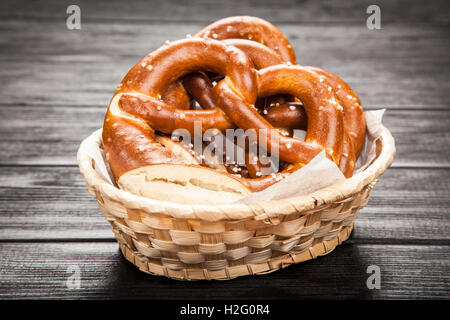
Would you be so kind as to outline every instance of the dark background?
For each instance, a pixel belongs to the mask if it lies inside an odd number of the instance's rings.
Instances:
[[[239,0],[215,2],[203,0],[176,1],[25,1],[1,0],[0,8],[0,298],[153,298],[157,299],[268,298],[349,298],[372,299],[450,298],[450,153],[449,149],[450,133],[450,13],[448,1],[293,1],[249,1]],[[101,214],[93,197],[89,195],[76,163],[76,151],[81,140],[101,126],[106,107],[117,85],[128,70],[143,56],[169,40],[181,39],[188,33],[192,34],[212,21],[230,15],[252,15],[267,19],[280,28],[292,42],[300,64],[319,66],[339,75],[353,87],[366,110],[387,108],[384,122],[396,139],[397,155],[393,164],[375,187],[368,205],[358,215],[352,238],[329,255],[263,276],[250,276],[222,282],[182,282],[144,274],[122,258],[108,224]],[[66,25],[66,9],[72,3],[81,7],[81,30],[67,30]],[[368,30],[366,9],[371,3],[381,7],[381,30]],[[369,290],[366,285],[368,265],[378,265],[381,270],[381,290]],[[81,272],[81,289],[67,290],[67,267],[77,265]]]

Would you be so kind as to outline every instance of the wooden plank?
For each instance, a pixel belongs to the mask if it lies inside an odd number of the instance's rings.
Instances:
[[[188,33],[194,33],[205,24],[166,23],[160,24],[112,22],[106,23],[84,23],[81,31],[68,31],[62,21],[12,21],[2,22],[0,45],[2,49],[0,56],[0,80],[4,85],[0,88],[1,104],[103,106],[107,104],[117,85],[126,73],[141,57],[162,45],[167,39],[174,40],[182,38]],[[339,75],[353,87],[366,107],[427,108],[446,108],[450,105],[448,60],[447,54],[450,50],[450,38],[447,27],[433,26],[389,26],[377,31],[368,30],[364,25],[352,26],[326,25],[320,26],[279,24],[282,30],[292,42],[300,64],[320,66]]]
[[[1,172],[0,220],[4,223],[0,231],[0,239],[6,240],[17,239],[33,240],[40,239],[110,239],[114,238],[109,224],[101,213],[95,200],[87,191],[86,184],[77,167],[58,167],[12,168],[2,167]]]
[[[2,138],[0,142],[0,148],[4,147],[0,156],[0,164],[22,164],[76,165],[76,155],[79,145],[83,139],[102,126],[104,115],[107,108],[47,107],[0,107],[0,134]]]
[[[57,299],[122,299],[126,298],[141,299],[270,299],[300,299],[304,298],[331,299],[446,299],[450,298],[450,277],[448,271],[450,267],[450,252],[448,246],[359,245],[350,242],[334,249],[331,254],[263,276],[251,276],[228,281],[212,281],[189,282],[172,280],[161,277],[151,276],[141,272],[122,257],[115,243],[1,243],[2,257],[0,264],[0,298],[5,299],[36,298]],[[381,275],[381,290],[369,290],[366,285],[368,275],[366,268],[371,265],[379,266]],[[67,270],[72,266],[78,267],[80,271],[80,289],[67,289],[67,280],[74,273]]]
[[[63,165],[76,165],[76,154],[78,147],[82,140],[94,131],[101,128],[106,108],[90,108],[51,106],[53,107],[10,107],[2,106],[0,110],[0,134],[2,138],[0,142],[0,164]],[[447,146],[450,138],[450,110],[398,110],[392,109],[385,112],[384,123],[391,131],[396,140],[397,150],[394,166],[450,166],[450,151]]]
[[[103,217],[94,199],[87,191],[84,180],[76,167],[0,167],[0,240],[34,240],[69,239],[113,239],[109,225]],[[381,178],[372,192],[368,205],[361,211],[356,220],[356,227],[354,238],[364,242],[416,243],[447,244],[450,239],[450,223],[449,214],[450,200],[448,196],[450,189],[450,169],[389,169]]]
[[[450,199],[448,195],[450,191],[450,169],[390,168],[382,175],[372,191],[367,206],[361,210],[356,220],[356,226],[354,234],[355,239],[366,239],[370,241],[395,241],[427,242],[439,239],[446,240],[447,245],[450,238],[448,231],[450,227]]]
[[[174,0],[150,2],[144,0],[122,1],[96,1],[80,0],[76,2],[81,8],[83,20],[140,20],[152,22],[181,21],[185,22],[192,21],[208,22],[232,15],[254,15],[276,22],[305,23],[326,23],[365,24],[367,17],[366,8],[374,2],[369,0],[323,1],[270,0],[248,1],[243,0],[215,1],[192,0],[188,2]],[[427,2],[403,0],[399,1],[379,0],[375,3],[381,7],[383,23],[418,23],[422,24],[433,23],[445,23],[449,21],[448,6],[446,0],[436,0]],[[0,7],[0,17],[4,18],[39,19],[63,19],[66,15],[66,8],[73,2],[53,0],[37,3],[24,0],[2,0]]]

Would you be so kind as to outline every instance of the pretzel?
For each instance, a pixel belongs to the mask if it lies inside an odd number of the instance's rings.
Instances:
[[[209,25],[195,34],[195,36],[219,40],[230,39],[246,39],[258,42],[278,53],[284,62],[289,62],[296,65],[296,60],[295,53],[289,41],[279,29],[267,21],[256,17],[244,16],[235,16],[219,20]]]
[[[318,68],[293,65],[295,55],[289,43],[279,30],[263,20],[249,17],[222,19],[198,33],[208,38],[193,37],[169,43],[146,56],[129,71],[119,86],[109,105],[105,118],[103,130],[103,141],[108,162],[115,179],[121,188],[142,195],[170,201],[174,189],[180,188],[183,200],[193,203],[207,199],[211,203],[221,203],[225,198],[230,201],[248,193],[261,190],[285,177],[307,163],[322,150],[326,151],[327,156],[339,166],[346,176],[351,176],[355,161],[362,147],[365,129],[359,100],[347,84],[336,76]],[[228,172],[229,167],[213,166],[206,163],[192,150],[166,137],[178,129],[185,129],[195,136],[195,122],[201,122],[203,133],[210,128],[223,132],[227,129],[240,128],[244,130],[255,129],[259,139],[267,141],[267,152],[277,151],[282,164],[279,172],[269,176],[260,177],[261,162],[249,163],[250,153],[246,154],[245,176]],[[290,130],[297,128],[307,129],[305,141],[281,134],[280,129]],[[280,102],[268,107],[263,106],[268,112],[261,113],[255,105],[257,99],[261,101],[268,97]],[[219,41],[224,32],[257,40],[230,39]],[[193,110],[191,95],[202,106],[203,110]],[[222,76],[214,86],[211,72]],[[255,21],[259,24],[255,30]]]
[[[197,37],[210,38],[218,40],[225,40],[228,44],[233,45],[242,50],[250,56],[254,62],[255,68],[260,69],[276,64],[285,63],[296,64],[296,60],[295,53],[290,42],[279,29],[269,22],[260,18],[247,16],[236,16],[222,19],[215,22],[207,26],[195,34]],[[297,108],[298,103],[286,103],[283,98],[277,97],[267,97],[262,104],[258,100],[254,105],[266,109],[265,118],[275,126],[280,127],[280,121],[286,126],[283,129],[287,130],[297,128],[306,128],[306,116],[302,108]],[[190,78],[190,85],[191,89],[195,78]],[[270,108],[275,105],[277,108]],[[186,85],[186,80],[182,82]],[[191,94],[194,92],[188,90]]]
[[[364,143],[366,126],[365,119],[359,98],[357,96],[347,83],[345,83],[342,79],[327,71],[316,67],[309,66],[307,68],[323,76],[329,83],[332,88],[335,92],[338,100],[344,111],[344,129],[345,127],[343,148],[341,157],[339,161],[339,167],[347,178],[352,176],[356,160],[359,156]]]
[[[314,67],[306,67],[309,69],[326,77],[334,91],[337,93],[339,103],[344,109],[344,120],[345,134],[342,155],[339,161],[339,167],[346,177],[351,177],[356,160],[361,150],[364,139],[365,122],[359,100],[352,90],[343,80],[332,74],[324,70]],[[273,126],[286,129],[306,129],[307,119],[302,104],[292,109],[290,108],[294,103],[285,104],[273,103],[274,106],[269,108],[266,116],[264,116]],[[212,83],[203,75],[191,76],[183,81],[184,85],[194,98],[207,108],[213,108],[214,104],[211,97],[212,93]],[[256,45],[250,41],[240,40],[226,40],[225,43],[236,46],[248,53],[256,68],[267,65],[273,65],[276,56],[270,50],[261,45]],[[251,175],[254,177],[254,171]]]
[[[356,160],[360,153],[363,145],[365,133],[365,120],[359,99],[351,88],[341,79],[335,75],[320,68],[308,66],[308,69],[317,73],[325,78],[336,93],[338,103],[343,107],[344,113],[344,141],[342,154],[339,163],[339,167],[346,177],[350,177],[353,172]],[[277,104],[269,108],[269,112],[264,116],[273,126],[286,129],[306,129],[307,125],[307,117],[301,104],[295,108],[290,108],[294,103]],[[275,56],[273,52],[261,45],[258,45],[246,40],[225,40],[226,44],[235,46],[247,53],[257,69],[266,66],[274,65]],[[197,75],[196,77],[192,76],[188,80],[183,82],[195,99],[201,102],[208,101],[208,103],[201,104],[211,108],[213,107],[212,96],[212,83],[203,75]]]
[[[249,55],[253,61],[255,68],[259,69],[284,62],[296,64],[295,53],[289,41],[280,30],[270,23],[260,18],[245,16],[237,16],[222,19],[211,24],[198,32],[193,36],[211,39],[222,40],[226,43],[237,47]],[[170,87],[165,94],[170,98],[162,97],[165,102],[182,109],[188,99],[188,92],[205,109],[214,108],[211,93],[212,84],[206,80],[205,75],[193,74],[185,78],[182,82],[187,91],[182,90],[178,84]],[[265,109],[265,117],[275,126],[281,128],[281,124],[286,125],[281,129],[290,130],[297,128],[306,128],[306,114],[299,103],[288,103],[278,97],[267,97],[262,105],[258,101],[254,104]]]
[[[227,75],[223,81],[230,81],[239,91],[245,101],[253,102],[256,98],[256,74],[247,56],[237,49],[225,45],[218,41],[211,41],[199,39],[185,39],[161,48],[148,55],[132,68],[124,78],[110,104],[104,121],[103,139],[105,143],[105,149],[112,158],[110,162],[112,171],[116,178],[120,177],[123,173],[144,165],[152,158],[151,164],[160,159],[168,159],[168,152],[163,152],[155,141],[153,128],[162,132],[170,133],[178,128],[185,128],[194,133],[194,121],[201,121],[204,130],[211,128],[225,129],[233,128],[233,124],[228,121],[220,109],[202,110],[180,110],[165,103],[161,100],[164,92],[183,75],[202,68],[209,69]],[[134,114],[145,113],[141,116],[147,121],[131,116],[129,112],[120,118],[121,112],[127,111],[127,107],[143,95],[151,102],[151,108],[146,110],[133,110]],[[141,152],[138,147],[154,146],[151,152]],[[124,101],[121,110],[114,109],[118,103]],[[157,157],[152,154],[156,151],[162,155]],[[125,130],[132,132],[125,136]],[[120,153],[121,157],[116,156]]]
[[[279,29],[263,19],[251,17],[230,17],[218,21],[206,27],[197,33],[196,36],[221,40],[230,45],[234,45],[245,52],[252,60],[256,69],[261,69],[269,66],[283,63],[283,57],[287,63],[295,63],[295,55],[289,42]],[[312,70],[326,77],[334,91],[338,94],[338,102],[344,107],[345,133],[343,151],[338,165],[346,177],[350,177],[353,172],[355,162],[362,148],[365,130],[365,121],[358,98],[350,87],[341,79],[327,71],[314,67],[308,67]],[[269,97],[269,101],[263,104],[265,117],[271,124],[286,131],[294,129],[306,129],[307,120],[302,104],[281,101],[278,97]],[[182,81],[189,93],[205,108],[212,108],[211,90],[212,86],[203,76],[196,75]],[[269,49],[276,47],[277,51]],[[240,39],[250,39],[251,41]]]
[[[306,129],[306,114],[301,103],[297,102],[288,102],[278,96],[269,101],[265,101],[260,108],[264,112],[263,116],[274,126],[285,130],[300,129]],[[258,42],[240,39],[229,39],[221,41],[226,44],[234,46],[243,51],[248,55],[253,64],[256,69],[260,69],[283,63],[281,57],[272,50]],[[212,93],[213,84],[206,75],[197,73],[189,75],[183,79],[182,83],[187,92],[205,109],[209,109],[214,108]],[[254,104],[258,107],[257,103]]]

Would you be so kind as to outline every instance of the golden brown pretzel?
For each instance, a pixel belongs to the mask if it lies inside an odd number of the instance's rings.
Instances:
[[[296,63],[295,53],[289,41],[279,29],[270,23],[260,18],[245,16],[236,16],[219,20],[207,26],[194,36],[221,40],[242,50],[252,59],[256,69],[260,69],[285,62],[292,64]],[[177,108],[185,109],[189,98],[187,92],[205,109],[210,109],[214,108],[212,97],[212,82],[208,81],[204,74],[191,74],[184,78],[182,82],[187,91],[183,90],[178,83],[169,87],[163,97],[163,101]],[[306,129],[306,115],[302,106],[297,103],[289,103],[278,97],[267,97],[262,107],[257,100],[256,107],[263,109],[264,117],[274,125],[286,131],[299,128]]]
[[[261,69],[275,64],[286,63],[296,64],[296,60],[295,53],[290,42],[279,29],[269,22],[260,18],[248,16],[235,16],[219,20],[207,26],[195,34],[195,36],[222,40],[241,49],[251,57],[257,69]],[[281,122],[281,118],[290,117],[284,124],[292,124],[292,127],[286,127],[283,129],[292,129],[299,126],[306,129],[306,125],[305,111],[300,107],[298,109],[296,104],[283,103],[280,97],[267,97],[261,107],[258,100],[255,106],[265,108],[266,119],[272,120],[274,125],[279,127],[277,124]],[[190,87],[193,87],[194,78],[189,80],[191,82]]]
[[[343,80],[331,73],[322,69],[314,67],[307,67],[311,70],[325,77],[330,83],[330,85],[337,94],[337,100],[344,109],[344,125],[345,129],[343,149],[341,158],[339,162],[339,166],[346,177],[351,177],[356,160],[361,150],[364,139],[365,122],[361,106],[359,100],[353,91]],[[279,103],[280,100],[273,99],[266,111],[264,116],[273,126],[286,129],[305,129],[307,125],[307,118],[302,106],[295,103]],[[256,69],[261,69],[270,66],[282,63],[282,59],[277,53],[265,46],[254,41],[238,39],[223,40],[226,44],[235,46],[244,51],[251,59]],[[212,91],[212,86],[211,82],[207,80],[205,76],[192,76],[182,82],[189,93],[203,105],[203,101],[209,102],[204,103],[207,109],[213,106],[211,97]],[[216,38],[221,39],[228,37],[241,36],[243,34],[235,34],[229,33],[219,33]],[[251,26],[252,30],[261,30],[260,25],[261,18]],[[213,30],[208,25],[200,34],[204,33],[208,30]],[[274,27],[272,28],[279,32],[279,30]]]
[[[222,100],[221,108],[235,125],[245,130],[252,128],[257,130],[266,129],[270,135],[273,131],[278,137],[279,143],[268,140],[268,151],[275,147],[279,149],[279,158],[285,162],[306,164],[323,148],[332,160],[338,163],[341,154],[343,131],[343,117],[342,110],[332,103],[336,98],[333,91],[328,89],[330,85],[325,81],[321,81],[317,74],[303,67],[279,65],[259,70],[258,95],[263,97],[283,93],[297,97],[304,103],[308,118],[308,129],[305,141],[289,137],[283,135],[258,113],[255,109],[236,99],[236,93],[219,82],[213,89]]]
[[[305,68],[319,75],[322,82],[329,83],[329,90],[336,92],[336,99],[332,101],[337,107],[343,111],[344,117],[344,135],[343,139],[342,152],[338,163],[341,170],[347,178],[352,176],[354,169],[356,160],[361,152],[364,141],[365,133],[365,120],[359,99],[351,88],[342,79],[331,73],[325,70],[315,67],[309,66]],[[276,123],[278,119],[283,119],[281,112],[276,112],[276,117],[267,119],[272,123]],[[296,123],[300,129],[303,123]],[[283,124],[286,128],[293,124]],[[307,120],[303,116],[300,120]],[[279,125],[282,126],[281,122]]]
[[[128,72],[112,100],[115,104],[121,104],[121,109],[117,113],[124,111],[141,117],[137,119],[127,119],[117,116],[111,109],[111,104],[105,118],[103,136],[106,151],[110,158],[111,169],[116,179],[126,172],[142,166],[169,158],[168,155],[154,139],[153,128],[166,133],[172,133],[175,129],[182,128],[188,129],[193,133],[194,121],[201,121],[203,130],[211,128],[225,129],[234,127],[223,115],[221,109],[203,110],[180,110],[168,105],[161,100],[164,93],[170,85],[184,75],[194,71],[205,69],[225,75],[223,82],[229,82],[232,87],[239,92],[239,98],[249,103],[254,103],[257,94],[256,73],[246,55],[239,50],[217,41],[194,38],[174,42],[161,48],[146,56]],[[147,100],[146,109],[137,109],[140,104],[132,103],[143,98]],[[146,154],[155,152],[156,149],[161,155],[157,157]]]
[[[116,94],[121,111],[138,117],[135,121],[121,118],[109,109],[105,119],[103,136],[111,167],[116,179],[123,173],[145,165],[170,161],[170,155],[155,141],[153,129],[170,134],[174,129],[185,128],[193,133],[193,121],[201,121],[203,129],[213,128],[224,129],[237,126],[243,129],[266,129],[268,135],[273,133],[279,140],[275,142],[268,138],[268,150],[279,149],[279,158],[290,163],[307,164],[323,147],[332,160],[339,164],[342,146],[343,126],[342,112],[334,105],[329,103],[335,96],[317,74],[299,66],[276,66],[260,70],[259,84],[251,61],[242,51],[218,41],[193,38],[175,42],[157,50],[143,59],[127,74]],[[263,97],[279,93],[285,93],[301,98],[308,114],[308,131],[305,141],[283,136],[252,107],[258,94]],[[182,76],[198,70],[213,71],[226,76],[212,89],[215,104],[218,108],[207,110],[185,110],[177,109],[161,101],[162,97],[166,90]],[[269,179],[266,177],[255,180],[254,184],[247,179],[241,179],[252,190],[261,189],[261,181],[265,181],[262,186],[267,186]]]
[[[273,125],[278,128],[289,129],[306,129],[306,115],[302,106],[297,102],[286,102],[277,98],[263,104],[263,116]],[[228,39],[223,41],[225,44],[234,46],[243,51],[247,54],[253,63],[256,70],[283,63],[281,57],[271,49],[257,42],[240,39]],[[214,107],[212,96],[212,90],[213,86],[211,81],[203,74],[191,74],[184,78],[182,83],[187,91],[196,100],[197,100],[204,109],[209,109]]]
[[[353,172],[355,163],[361,151],[363,145],[365,133],[365,121],[362,109],[358,98],[351,88],[341,79],[333,74],[320,68],[307,66],[306,68],[326,78],[332,88],[336,93],[338,104],[343,107],[344,115],[344,143],[341,157],[339,161],[339,166],[346,177],[350,177]],[[288,108],[295,103],[283,104],[276,104],[268,110],[276,111],[263,116],[275,127],[290,129],[306,129],[307,125],[307,118],[302,104],[293,109]],[[211,101],[210,106],[214,106],[211,98],[212,92],[212,84],[206,76],[199,75],[188,81],[189,85],[194,85],[196,88],[188,88],[195,98],[200,97],[199,101]],[[255,47],[249,56],[252,60],[258,69],[258,62],[255,63],[254,55]],[[224,42],[236,46],[242,49],[232,40]],[[259,57],[264,58],[263,54],[259,51]],[[204,82],[200,86],[199,82]]]
[[[110,104],[105,119],[103,131],[103,141],[111,169],[117,181],[124,175],[141,168],[158,164],[197,167],[209,170],[203,160],[194,159],[186,165],[173,160],[175,154],[162,134],[171,134],[177,129],[186,129],[194,136],[194,122],[201,122],[203,132],[209,129],[225,130],[238,127],[244,130],[255,128],[259,138],[266,138],[268,152],[276,150],[282,163],[278,173],[261,177],[261,162],[250,163],[251,154],[246,153],[246,165],[242,171],[243,175],[221,172],[222,177],[237,181],[251,191],[259,191],[276,182],[306,164],[324,148],[328,157],[337,164],[347,177],[351,176],[364,139],[365,125],[359,100],[349,86],[338,77],[322,69],[295,65],[295,55],[289,42],[279,30],[265,20],[249,17],[232,17],[216,22],[197,33],[195,37],[169,43],[145,57],[130,70],[120,85]],[[304,141],[280,133],[279,128],[288,130],[300,128],[308,130]],[[258,110],[257,99],[261,101],[270,99],[268,105],[261,105],[265,109]],[[201,105],[203,110],[193,110],[192,97]],[[219,81],[214,86],[212,79]],[[214,74],[225,76],[217,78]]]
[[[344,136],[342,153],[339,162],[339,167],[347,178],[352,176],[356,161],[362,149],[364,141],[366,126],[362,108],[359,99],[349,85],[340,78],[333,74],[325,70],[316,67],[308,66],[306,68],[320,75],[323,79],[327,81],[332,89],[336,94],[336,105],[343,107],[344,119]],[[287,110],[284,105],[280,105],[276,112],[269,112],[266,118],[273,125],[281,127],[303,129],[307,123],[307,117],[302,115],[297,118],[297,122],[291,122],[296,118],[290,117],[286,114]],[[303,111],[301,107],[296,111]]]
[[[344,115],[344,141],[342,154],[339,163],[339,167],[347,178],[352,176],[354,169],[356,160],[359,156],[363,146],[365,135],[366,125],[362,107],[359,99],[349,85],[340,78],[333,74],[325,70],[315,67],[306,67],[309,69],[325,77],[335,92],[339,103],[343,107]]]
[[[342,111],[330,101],[335,98],[334,93],[328,90],[327,83],[321,82],[317,74],[299,66],[291,67],[275,66],[260,71],[260,78],[259,93],[263,96],[282,92],[297,96],[305,102],[305,109],[309,110],[311,119],[308,126],[309,133],[304,141],[283,136],[273,127],[253,108],[248,103],[240,99],[239,95],[228,87],[226,83],[222,82],[215,86],[214,90],[220,98],[219,103],[225,112],[235,124],[243,129],[266,129],[268,134],[273,133],[278,136],[279,141],[275,146],[268,141],[269,151],[273,148],[279,148],[280,159],[293,163],[304,164],[310,161],[323,147],[332,160],[338,163],[342,145],[343,127]],[[137,115],[152,125],[154,120],[151,115],[155,112],[152,100],[139,97],[131,99],[126,95],[122,100],[122,110]],[[263,177],[256,179],[239,179],[253,191],[260,190],[277,181],[279,177],[286,175],[293,170],[291,169],[273,177]],[[323,91],[323,95],[317,97],[315,93]],[[187,123],[185,129],[192,130]],[[298,164],[293,168],[299,168]]]
[[[180,81],[176,81],[170,85],[162,97],[162,101],[176,108],[181,109],[189,109],[191,105],[191,102],[188,94],[182,82]]]
[[[278,53],[284,62],[296,63],[295,53],[290,43],[281,31],[272,24],[265,20],[256,17],[246,16],[235,16],[219,20],[207,26],[194,35],[195,36],[219,40],[230,39],[246,39],[258,42]]]
[[[334,162],[338,163],[341,155],[343,132],[343,117],[342,108],[337,104],[332,103],[336,98],[333,91],[329,89],[329,84],[321,79],[316,73],[300,66],[293,66],[277,65],[259,70],[258,95],[263,97],[283,93],[300,98],[303,102],[309,119],[306,137],[304,141],[282,135],[266,120],[253,109],[233,98],[234,93],[219,84],[213,89],[225,102],[221,105],[225,112],[236,125],[244,130],[252,128],[266,129],[269,134],[273,132],[278,136],[278,142],[275,146],[268,142],[269,152],[273,147],[278,149],[280,159],[294,164],[272,178],[268,177],[253,179],[242,178],[242,180],[250,185],[254,192],[265,188],[309,162],[320,150],[325,149],[326,153]]]
[[[294,51],[289,41],[279,29],[270,23],[260,18],[245,16],[237,16],[235,17],[230,17],[214,22],[194,35],[198,37],[209,38],[219,40],[224,40],[227,44],[235,46],[242,50],[250,56],[256,68],[260,69],[285,62],[295,64],[296,60]],[[265,114],[267,119],[276,126],[282,122],[288,126],[282,129],[306,128],[306,120],[304,110],[297,104],[282,103],[278,97],[268,97],[262,107],[266,109]],[[204,109],[212,108],[211,90],[212,86],[203,75],[203,79],[198,75],[190,75],[182,81],[188,92],[197,100]],[[178,86],[172,86],[168,91],[167,95],[174,98],[179,98],[170,100],[162,98],[164,101],[176,107],[184,106],[187,98],[183,93]],[[259,107],[258,103],[255,104]]]

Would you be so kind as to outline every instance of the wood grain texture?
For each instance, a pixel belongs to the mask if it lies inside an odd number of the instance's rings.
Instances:
[[[21,167],[0,167],[0,240],[28,240],[87,239],[113,239],[109,225],[103,217],[94,198],[87,192],[84,181],[77,167],[56,167],[50,168],[44,166],[26,170]],[[379,242],[422,243],[449,244],[450,238],[448,231],[450,227],[448,208],[450,204],[450,169],[408,169],[389,169],[382,177],[372,192],[368,205],[361,211],[356,220],[354,238],[366,243]]]
[[[16,299],[22,298],[71,299],[85,298],[108,299],[130,298],[137,299],[283,299],[321,299],[325,298],[342,299],[406,299],[450,299],[449,281],[450,253],[447,246],[358,245],[350,241],[336,248],[328,255],[263,276],[243,277],[228,281],[183,282],[149,275],[141,272],[122,257],[116,243],[14,243],[0,244],[2,252],[0,267],[2,278],[0,285],[0,298]],[[381,276],[381,290],[367,290],[366,282],[369,275],[365,272],[370,264],[380,266]],[[78,266],[81,278],[80,289],[68,290],[66,285],[68,278],[72,273],[67,273],[68,267],[74,265]]]
[[[0,74],[2,105],[48,105],[103,106],[107,105],[117,85],[129,69],[148,53],[161,46],[167,40],[183,39],[187,33],[194,33],[204,27],[205,23],[186,24],[178,23],[151,24],[118,22],[102,23],[86,22],[80,31],[68,31],[63,21],[13,21],[2,22],[0,42],[2,49],[0,56]],[[373,108],[447,108],[450,104],[449,60],[447,54],[450,50],[450,34],[446,26],[385,26],[382,30],[368,30],[364,24],[352,26],[327,25],[323,26],[293,25],[279,24],[280,28],[292,42],[300,64],[319,66],[337,74],[350,84],[361,99],[363,106]]]
[[[289,23],[302,24],[311,23],[316,24],[325,23],[358,24],[364,23],[367,17],[366,8],[375,2],[369,0],[348,1],[281,0],[262,0],[254,1],[232,0],[225,1],[213,0],[191,0],[187,2],[174,0],[150,0],[110,1],[106,2],[82,0],[76,2],[80,7],[85,20],[110,20],[143,21],[163,24],[168,21],[193,22],[200,21],[206,23],[231,15],[252,15],[264,18],[277,23]],[[444,24],[449,22],[449,9],[448,2],[444,0],[432,0],[425,2],[416,0],[412,1],[402,0],[398,1],[382,0],[377,0],[376,4],[381,7],[384,23],[427,24]],[[60,19],[65,17],[66,8],[74,2],[67,0],[46,0],[44,5],[40,2],[35,2],[23,0],[3,0],[0,5],[0,17],[19,19]]]

